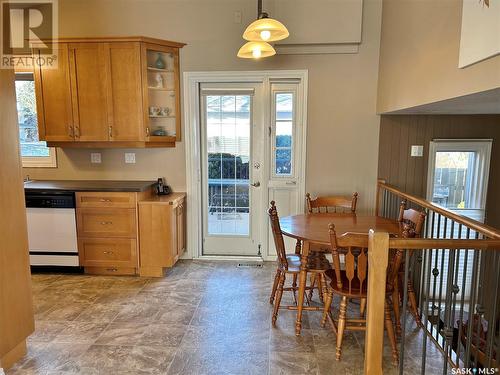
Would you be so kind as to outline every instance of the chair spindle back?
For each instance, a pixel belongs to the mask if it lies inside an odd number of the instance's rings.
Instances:
[[[403,226],[403,230],[402,232],[404,237],[420,237],[422,233],[423,225],[425,221],[426,215],[425,213],[411,208],[407,209],[407,201],[403,200],[400,205],[399,215],[398,220]]]
[[[287,269],[288,266],[286,256],[286,250],[283,237],[280,226],[278,213],[276,208],[275,201],[271,201],[271,206],[269,210],[268,210],[272,232],[278,259],[281,265]]]
[[[358,197],[358,193],[356,191],[351,197],[339,196],[333,196],[317,197],[312,199],[309,193],[306,194],[306,200],[308,213],[335,213],[350,214],[354,215],[356,212],[357,201]]]

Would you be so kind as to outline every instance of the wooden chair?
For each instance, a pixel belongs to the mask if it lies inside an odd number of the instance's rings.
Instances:
[[[403,237],[412,238],[421,236],[422,231],[426,216],[426,213],[410,208],[408,210],[406,200],[403,200],[400,205],[398,220],[402,226],[401,231]],[[402,260],[393,292],[393,298],[396,326],[396,331],[399,337],[401,333],[400,302],[402,299],[405,264]],[[415,291],[413,285],[412,276],[411,273],[408,277],[407,290],[408,300],[410,304],[410,311],[416,321],[417,325],[421,325],[421,319],[418,310]],[[413,250],[409,250],[409,257],[413,255]]]
[[[297,241],[296,250],[294,254],[287,254],[279,222],[277,210],[274,201],[271,201],[271,206],[269,210],[269,214],[272,231],[277,254],[277,268],[270,299],[270,303],[274,305],[272,321],[273,325],[275,325],[280,307],[281,308],[296,309],[297,301],[295,293],[298,289],[297,284],[297,276],[299,275],[301,263],[300,252],[301,246],[300,241]],[[323,253],[310,253],[308,258],[307,271],[318,275],[318,288],[320,296],[326,295],[326,280],[324,274],[325,271],[331,268],[330,264]],[[281,299],[284,291],[292,291],[294,297],[295,305],[291,306],[281,306]],[[293,275],[293,282],[291,287],[284,287],[287,275]],[[315,286],[306,286],[307,291]],[[316,307],[305,308],[310,309],[319,310]]]
[[[358,197],[358,193],[354,192],[351,197],[341,196],[325,196],[312,199],[310,193],[306,193],[306,199],[307,211],[309,214],[322,213],[328,213],[344,215],[355,215]],[[311,251],[320,252],[329,252],[331,249],[315,244],[310,244]],[[314,273],[311,276],[311,286],[314,287],[316,282]],[[313,299],[313,294],[314,288],[312,288],[309,293],[309,299]]]
[[[356,212],[356,208],[358,196],[358,192],[354,192],[352,197],[338,196],[331,196],[317,197],[312,199],[309,193],[306,194],[306,198],[307,208],[308,213],[335,213],[350,214],[354,215]]]
[[[349,301],[355,300],[366,301],[367,296],[368,276],[369,269],[367,251],[368,234],[348,234],[345,239],[349,241],[349,247],[339,248],[334,224],[329,225],[330,238],[333,261],[333,268],[325,272],[329,284],[323,313],[322,326],[329,319],[337,336],[336,345],[336,359],[341,360],[343,335],[345,330],[366,330],[366,321],[363,311],[359,319],[352,319],[347,317],[347,305]],[[387,279],[385,309],[385,327],[391,344],[393,361],[396,365],[398,361],[398,351],[391,313],[391,296],[403,254],[402,250],[398,250],[388,268]],[[338,320],[337,324],[331,315],[330,310],[334,293],[341,297]],[[341,267],[340,255],[344,255],[345,267]]]

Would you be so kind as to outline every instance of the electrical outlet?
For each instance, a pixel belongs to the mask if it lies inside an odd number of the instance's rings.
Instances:
[[[423,157],[423,145],[412,145],[411,148],[411,156],[414,157]]]
[[[242,15],[241,11],[235,11],[234,14],[234,23],[237,24],[241,24],[242,22]]]
[[[101,157],[101,153],[91,153],[90,157],[91,161],[91,163],[98,164],[100,164],[102,162]]]
[[[135,154],[136,153],[125,153],[125,163],[130,164],[134,164],[136,163]]]

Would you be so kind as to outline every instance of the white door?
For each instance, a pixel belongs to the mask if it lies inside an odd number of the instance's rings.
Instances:
[[[264,130],[263,91],[263,83],[208,83],[201,85],[201,154],[203,237],[203,255],[259,255],[262,234],[260,222],[264,215],[262,201],[262,172],[264,164],[263,139]]]

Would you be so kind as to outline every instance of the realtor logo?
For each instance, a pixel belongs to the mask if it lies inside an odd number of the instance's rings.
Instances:
[[[52,44],[46,41],[57,38],[58,25],[57,12],[57,0],[41,0],[37,1],[29,0],[0,0],[1,37],[1,68],[29,67],[40,65],[48,68],[57,66],[57,57]]]

